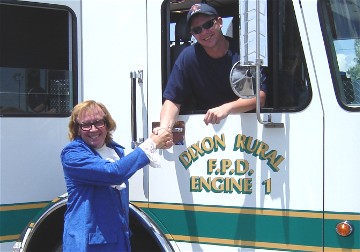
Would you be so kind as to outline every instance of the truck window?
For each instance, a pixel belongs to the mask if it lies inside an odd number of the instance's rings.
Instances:
[[[39,4],[28,4],[22,4],[0,3],[0,116],[67,116],[76,101],[75,91],[77,86],[76,35],[76,19],[74,14],[69,10],[57,5]]]
[[[308,73],[294,11],[292,1],[288,0],[280,0],[278,1],[265,1],[267,16],[267,52],[266,59],[267,65],[264,66],[267,77],[267,98],[265,107],[263,111],[279,112],[286,111],[299,111],[305,108],[309,103],[311,99],[311,94],[310,83]],[[181,24],[181,20],[186,18],[187,13],[189,9],[194,2],[189,3],[176,1],[166,1],[163,2],[162,11],[162,46],[163,76],[162,80],[163,91],[171,71],[174,60],[172,53],[177,48],[188,46],[197,42],[187,37],[183,36],[185,40],[180,40],[176,41],[177,36],[176,26]],[[218,1],[207,1],[207,3],[215,7],[221,17],[223,17],[225,26],[223,32],[225,35],[230,36],[239,41],[239,2],[238,0],[224,2]],[[204,113],[207,111],[194,111],[191,108],[181,112],[183,114],[200,113]]]
[[[345,3],[339,0],[327,1],[319,1],[320,13],[321,13],[320,18],[325,39],[327,44],[329,58],[334,60],[329,62],[332,73],[333,82],[338,102],[344,109],[359,111],[360,107],[360,39],[360,6],[358,0],[350,0]]]

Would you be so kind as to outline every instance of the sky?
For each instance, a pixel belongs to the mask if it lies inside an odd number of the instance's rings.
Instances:
[[[351,39],[347,40],[340,40],[334,41],[335,50],[336,50],[337,57],[339,68],[340,71],[347,72],[349,68],[353,67],[356,63],[355,59],[356,57],[354,45],[354,39]]]

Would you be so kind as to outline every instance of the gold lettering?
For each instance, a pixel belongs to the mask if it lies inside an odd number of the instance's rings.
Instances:
[[[265,159],[269,160],[268,161],[267,163],[268,165],[273,171],[278,172],[279,170],[278,166],[284,159],[284,157],[280,155],[278,157],[276,150],[271,150],[266,154]]]
[[[257,139],[254,140],[251,136],[248,137],[239,133],[235,138],[233,150],[239,150],[257,157],[261,160],[268,160],[267,165],[275,172],[279,171],[279,166],[285,158],[282,156],[277,154],[277,150],[269,150],[269,146],[268,144]],[[225,141],[225,135],[221,133],[221,136],[215,135],[212,137],[205,137],[201,142],[199,141],[187,148],[187,151],[182,152],[179,156],[179,160],[186,170],[201,156],[203,156],[219,149],[225,150],[226,146]],[[216,175],[220,174],[223,175],[229,170],[229,175],[243,175],[249,171],[249,163],[245,160],[235,160],[235,169],[228,170],[233,163],[227,159],[223,159],[220,164],[220,168],[216,170]],[[213,173],[216,168],[216,160],[211,159],[208,161],[207,172],[209,175]]]
[[[209,159],[207,162],[207,174],[210,174],[208,175],[212,174],[213,170],[216,168],[216,164],[217,160],[215,159]]]
[[[181,153],[179,157],[179,161],[181,162],[185,169],[189,169],[188,168],[192,163],[191,155],[186,151],[185,151]]]
[[[243,181],[243,193],[246,194],[251,194],[252,192],[252,178],[244,178]]]
[[[199,181],[199,177],[193,176],[190,179],[190,191],[193,192],[198,192],[202,191],[200,189]]]
[[[231,193],[235,191],[239,194],[252,194],[252,178],[241,178],[237,179],[233,177],[214,177],[216,178],[207,177],[207,178],[194,176],[190,178],[190,192],[200,192],[202,191],[218,193]]]
[[[203,150],[199,147],[199,140],[196,144],[192,144],[191,146],[196,152],[197,153],[201,155],[199,156],[203,156],[205,154]]]
[[[269,147],[266,143],[262,142],[261,142],[258,147],[256,151],[256,155],[254,151],[253,155],[255,156],[259,156],[260,159],[264,160],[265,158],[264,159],[265,155],[265,150],[266,152],[269,148]]]
[[[253,140],[253,137],[247,137],[246,140],[246,147],[245,149],[246,153],[253,153],[258,149],[260,144],[261,144],[261,141],[260,141],[256,139],[253,144],[252,147],[250,146]]]
[[[208,137],[207,137],[203,139],[201,143],[201,147],[207,154],[211,153],[214,147],[214,142],[212,138]],[[208,147],[207,145],[206,143],[208,143]]]
[[[223,182],[223,178],[219,177],[216,177],[211,181],[211,178],[208,178],[208,181],[210,184],[210,180],[211,182],[212,191],[215,193],[219,193],[223,192],[224,188]],[[217,182],[219,182],[219,184],[217,187]]]
[[[242,193],[243,189],[243,178],[241,178],[237,180],[235,178],[231,178],[231,191],[235,190],[238,194]]]
[[[231,178],[227,177],[226,176],[224,183],[224,192],[229,193],[233,192],[232,191]]]
[[[245,135],[239,134],[235,137],[235,141],[233,150],[235,151],[239,149],[242,153],[245,149],[245,143],[246,139],[247,139]]]
[[[219,147],[223,150],[225,150],[226,146],[225,141],[225,135],[223,134],[221,134],[221,140],[218,135],[214,135],[214,139],[215,145],[214,150],[217,151]]]
[[[248,173],[249,167],[249,162],[247,160],[243,159],[237,159],[235,162],[235,174],[238,175],[244,175],[247,171]],[[243,166],[243,170],[242,168]]]
[[[222,159],[220,162],[220,174],[223,175],[225,174],[228,168],[232,165],[232,161],[228,159]]]
[[[280,156],[276,156],[278,157],[276,158],[274,163],[269,166],[275,171],[279,171],[278,165],[285,159],[283,156],[279,155]]]
[[[191,147],[195,145],[194,143],[192,146],[187,148],[189,153],[190,153],[192,160],[196,161],[198,158],[197,150],[195,153]],[[197,142],[196,145],[199,145],[199,142]]]
[[[211,180],[210,176],[206,181],[203,177],[200,177],[199,189],[201,192],[204,188],[205,191],[209,192],[211,191],[212,183],[211,185]]]

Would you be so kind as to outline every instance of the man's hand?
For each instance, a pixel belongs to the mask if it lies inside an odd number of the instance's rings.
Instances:
[[[172,129],[169,127],[166,129],[162,127],[157,127],[153,129],[153,133],[150,137],[152,138],[155,143],[157,148],[160,149],[167,149],[171,148],[174,145],[173,140]],[[157,137],[163,140],[159,144],[153,139]]]
[[[231,104],[230,106],[229,102],[218,107],[213,108],[208,110],[203,120],[207,126],[209,124],[219,124],[222,119],[226,118],[229,114],[231,109]]]

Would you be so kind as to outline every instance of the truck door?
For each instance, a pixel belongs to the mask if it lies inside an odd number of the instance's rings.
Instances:
[[[323,101],[325,114],[324,149],[324,246],[329,252],[335,247],[341,247],[355,250],[360,248],[359,230],[360,226],[360,203],[357,199],[360,188],[358,181],[360,174],[357,157],[358,153],[356,145],[359,141],[360,106],[360,18],[358,14],[360,10],[359,1],[336,1],[320,1],[318,8],[321,26],[308,25],[310,34],[318,34],[323,36],[325,47],[321,50],[316,50],[315,57],[319,59],[326,58],[332,59],[327,62],[315,61],[316,68],[323,69],[318,75]],[[304,10],[312,10],[314,5],[308,3],[303,6]],[[308,14],[304,20],[310,21]],[[340,234],[335,233],[335,226],[337,230]],[[324,63],[326,67],[319,67]]]
[[[128,153],[132,151],[131,144],[132,140],[131,135],[131,111],[130,107],[131,101],[131,87],[133,83],[130,75],[134,76],[137,99],[136,111],[137,113],[137,134],[138,138],[142,138],[147,137],[147,76],[148,72],[147,51],[147,34],[146,23],[147,19],[146,6],[146,0],[126,1],[98,0],[100,1],[82,1],[82,20],[83,34],[82,38],[83,62],[83,74],[84,78],[82,91],[84,100],[90,99],[94,99],[105,104],[117,123],[117,128],[113,135],[115,141],[125,147],[125,152]],[[142,200],[146,199],[144,193],[143,170],[139,170],[132,178],[131,194],[138,200]]]
[[[216,250],[216,246],[221,245],[223,252],[226,248],[238,251],[238,246],[252,248],[312,251],[322,249],[323,171],[323,112],[306,37],[304,24],[301,20],[301,10],[298,1],[281,0],[262,2],[262,11],[266,16],[267,33],[266,38],[266,52],[268,80],[267,102],[261,113],[262,120],[283,123],[283,128],[269,128],[259,123],[255,111],[230,115],[219,124],[206,126],[203,122],[205,111],[182,111],[178,119],[180,123],[172,130],[179,140],[176,145],[167,150],[160,151],[162,158],[161,168],[149,169],[149,210],[161,222],[169,237],[183,250],[203,251]],[[167,78],[171,70],[171,52],[173,47],[177,45],[176,36],[172,35],[183,16],[187,14],[191,4],[164,1],[162,5],[162,53],[162,88],[166,85]],[[213,3],[209,1],[218,11],[224,19],[224,34],[239,39],[239,1],[230,1]],[[149,124],[158,122],[161,105],[160,87],[149,89]],[[180,41],[182,46],[195,41]]]

